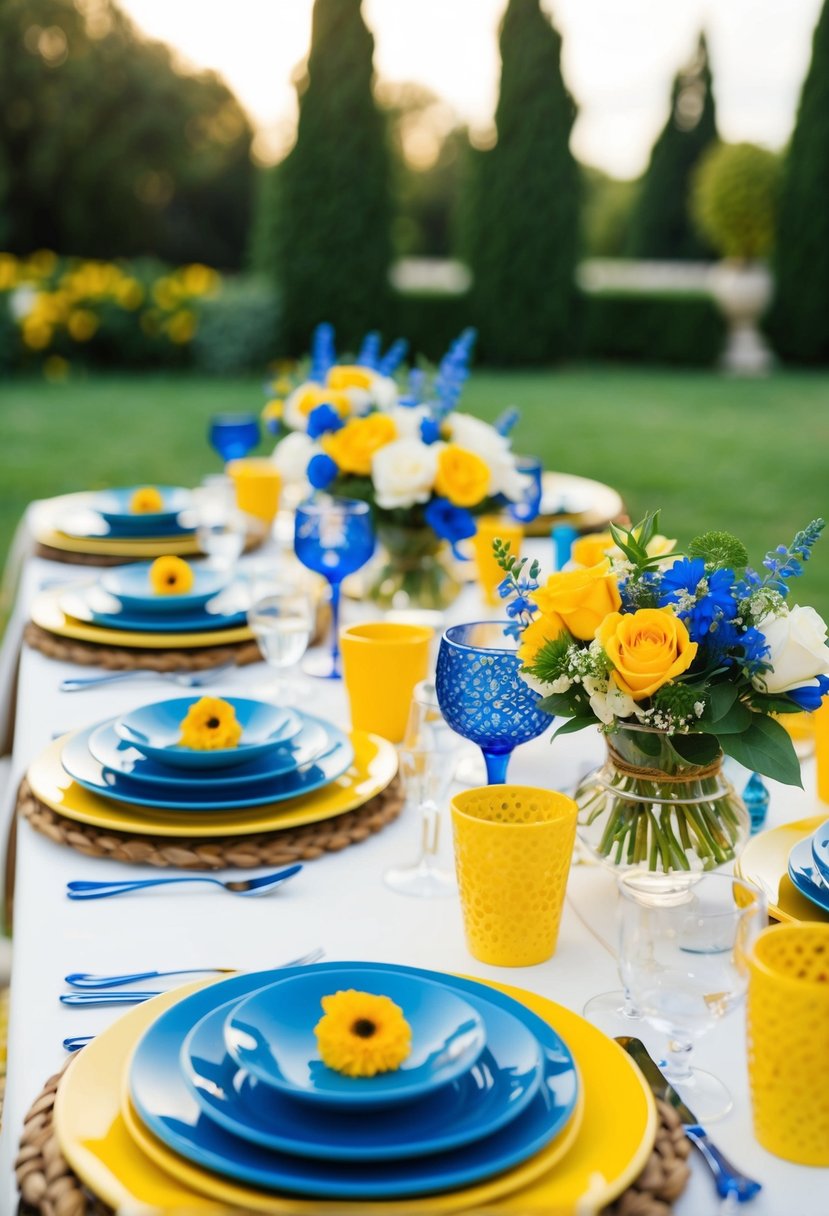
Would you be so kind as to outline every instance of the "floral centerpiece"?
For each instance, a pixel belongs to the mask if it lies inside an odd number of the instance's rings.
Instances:
[[[276,387],[285,394],[266,405],[265,419],[285,432],[273,455],[286,483],[371,503],[378,533],[389,560],[377,575],[370,594],[383,605],[441,608],[450,603],[461,587],[450,557],[459,558],[458,543],[476,534],[475,517],[509,502],[523,502],[531,482],[519,469],[508,438],[518,414],[510,410],[493,426],[456,408],[468,370],[475,333],[467,329],[451,346],[432,378],[416,368],[403,384],[399,371],[406,348],[399,340],[383,355],[377,334],[367,336],[354,364],[337,363],[331,327],[319,326],[314,336],[310,364],[300,384],[281,378]]]
[[[761,572],[749,567],[746,546],[726,532],[710,532],[696,538],[683,556],[669,551],[673,543],[658,535],[658,512],[629,529],[613,527],[610,534],[585,540],[575,551],[576,562],[539,585],[537,562],[528,569],[496,541],[496,556],[507,574],[499,590],[507,602],[510,632],[519,638],[523,678],[543,696],[539,707],[566,719],[556,735],[597,724],[606,737],[609,756],[604,766],[582,782],[576,797],[580,807],[580,839],[600,858],[616,866],[637,866],[664,872],[713,868],[731,860],[748,833],[748,814],[720,771],[724,753],[749,769],[788,784],[800,784],[800,768],[790,737],[778,720],[781,715],[816,709],[829,689],[829,654],[826,624],[813,607],[788,604],[789,583],[800,573],[824,525],[819,519],[797,534],[792,544],[766,554]]]

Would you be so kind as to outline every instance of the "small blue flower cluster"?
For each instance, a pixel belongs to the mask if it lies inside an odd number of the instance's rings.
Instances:
[[[505,634],[518,640],[524,630],[532,621],[533,616],[539,611],[538,606],[529,598],[532,592],[537,591],[540,585],[537,577],[538,567],[535,561],[530,567],[528,573],[524,573],[523,562],[516,571],[508,573],[497,588],[501,600],[509,600],[505,607],[509,622],[504,629]]]

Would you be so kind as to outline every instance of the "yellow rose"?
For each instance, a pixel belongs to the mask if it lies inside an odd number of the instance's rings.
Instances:
[[[610,570],[610,563],[605,560],[591,567],[555,573],[548,578],[546,585],[535,592],[531,596],[544,614],[560,617],[564,625],[575,638],[582,640],[592,640],[596,635],[596,631],[608,614],[618,612],[621,602],[615,577]]]
[[[668,608],[655,609],[641,609],[631,614],[613,613],[604,620],[596,635],[613,666],[612,678],[620,690],[638,701],[649,697],[661,686],[688,669],[696,656],[698,645],[690,640],[686,625]]]
[[[311,383],[298,392],[294,406],[300,415],[307,418],[314,409],[323,404],[331,405],[343,418],[349,414],[351,407],[349,396],[345,391],[339,389],[327,388]]]
[[[334,365],[328,372],[326,383],[331,388],[344,391],[351,389],[369,390],[374,382],[375,374],[372,370],[358,365]]]
[[[361,418],[353,419],[340,430],[326,435],[322,443],[323,449],[336,463],[342,472],[363,476],[370,476],[373,454],[398,437],[397,428],[393,420],[386,414],[373,413]]]
[[[610,532],[601,532],[583,535],[574,540],[571,548],[570,557],[571,562],[582,567],[590,567],[598,564],[603,561],[610,551],[615,548],[615,543]]]
[[[517,655],[523,666],[531,666],[546,643],[555,639],[566,629],[561,618],[553,614],[539,614],[533,620],[523,631],[521,635],[521,643],[517,651]]]
[[[438,495],[447,499],[454,505],[462,507],[472,507],[478,505],[487,495],[491,478],[489,466],[480,456],[455,444],[447,444],[438,454],[435,490]]]

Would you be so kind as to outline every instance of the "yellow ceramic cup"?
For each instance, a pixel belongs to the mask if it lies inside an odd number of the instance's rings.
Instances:
[[[467,944],[475,959],[496,966],[528,966],[547,961],[555,951],[566,884],[575,840],[577,809],[574,800],[556,791],[513,785],[492,785],[459,793],[451,803],[457,875]]]
[[[473,540],[473,545],[478,580],[486,603],[493,606],[500,604],[497,588],[505,576],[503,571],[494,558],[492,550],[492,542],[497,538],[510,543],[512,556],[519,556],[524,533],[522,526],[508,517],[499,515],[485,515],[477,519],[477,530]]]
[[[377,622],[353,626],[342,630],[340,637],[344,682],[350,703],[352,728],[378,734],[395,743],[403,741],[415,685],[427,677],[430,647],[435,632],[429,627],[405,623]]]
[[[253,457],[230,461],[227,470],[234,483],[237,506],[242,512],[259,520],[267,527],[272,526],[278,510],[281,488],[281,478],[278,470],[270,459],[259,457]]]
[[[825,696],[822,701],[821,705],[812,715],[815,744],[818,796],[821,802],[829,803],[829,696]]]
[[[772,926],[758,936],[751,956],[747,1007],[748,1066],[755,1135],[761,1146],[783,1159],[803,1165],[829,1166],[829,1091],[823,1079],[829,1052],[829,925],[799,923]]]

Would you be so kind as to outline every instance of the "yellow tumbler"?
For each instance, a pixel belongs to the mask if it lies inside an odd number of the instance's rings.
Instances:
[[[824,803],[829,803],[829,696],[825,696],[819,708],[812,715],[815,740],[815,752],[817,775],[818,798]]]
[[[259,520],[268,528],[273,524],[278,510],[281,490],[281,478],[278,470],[271,460],[261,457],[253,457],[230,461],[227,470],[234,483],[237,505],[240,511]]]
[[[556,791],[516,785],[492,785],[462,792],[451,801],[456,867],[467,946],[474,957],[481,962],[506,967],[531,966],[548,960],[555,951],[565,890],[575,839],[577,808],[574,800]]]
[[[523,537],[523,527],[508,517],[499,515],[483,515],[476,520],[477,530],[473,540],[473,545],[478,580],[486,603],[494,607],[501,602],[496,590],[506,575],[494,558],[492,548],[493,541],[497,538],[510,543],[510,552],[512,556],[519,556]]]
[[[404,623],[377,622],[347,627],[340,634],[344,681],[350,704],[352,729],[377,733],[395,744],[403,740],[415,686],[428,675],[430,647],[435,632],[427,626]]]
[[[829,1053],[829,925],[799,923],[772,926],[758,936],[751,956],[747,1006],[748,1066],[755,1135],[765,1149],[784,1159],[801,1165],[829,1166],[829,1090],[823,1077]]]

